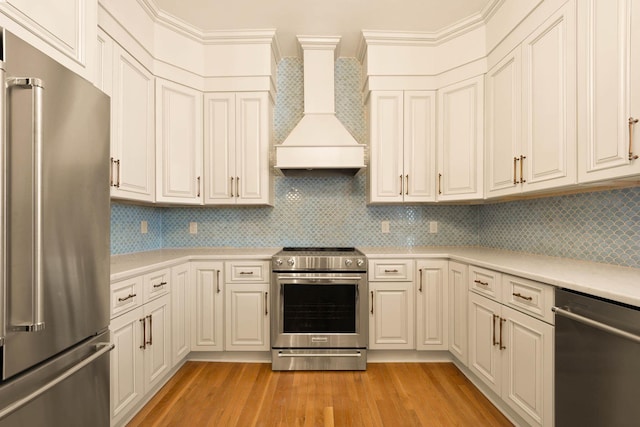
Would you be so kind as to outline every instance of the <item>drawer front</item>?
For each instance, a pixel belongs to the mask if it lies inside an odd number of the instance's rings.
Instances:
[[[146,302],[169,293],[170,289],[170,269],[162,269],[148,274],[144,276],[144,281],[143,285],[144,289],[144,302]]]
[[[269,283],[270,267],[270,261],[233,261],[225,263],[226,281],[228,283],[245,283],[250,282]]]
[[[503,303],[515,309],[543,320],[551,324],[554,324],[554,316],[551,309],[554,304],[554,293],[553,286],[538,282],[510,275],[503,275]]]
[[[142,287],[143,277],[139,276],[133,278],[113,283],[110,286],[110,307],[111,311],[110,316],[112,319],[128,311],[141,306],[143,300]]]
[[[373,260],[369,262],[369,281],[413,281],[414,262],[411,260]]]
[[[501,273],[474,266],[469,266],[469,289],[483,295],[500,302],[502,297],[501,286]]]

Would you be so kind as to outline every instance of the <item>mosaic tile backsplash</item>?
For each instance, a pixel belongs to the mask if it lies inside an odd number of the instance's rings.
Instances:
[[[640,268],[640,188],[617,190],[477,206],[428,205],[412,206],[366,206],[366,177],[307,178],[275,177],[275,207],[243,208],[159,208],[113,203],[111,213],[111,253],[118,254],[145,251],[166,247],[219,246],[253,247],[311,245],[398,246],[425,245],[477,245],[629,266]],[[285,58],[279,63],[277,81],[278,91],[274,114],[274,132],[276,143],[281,143],[303,115],[302,62],[296,58]],[[339,58],[336,62],[336,115],[359,142],[366,142],[366,127],[359,83],[359,62],[352,58]],[[438,234],[428,234],[428,221],[438,221]],[[198,221],[198,235],[188,234],[188,223]],[[382,234],[380,222],[384,220],[390,221],[390,234]],[[148,234],[140,234],[141,220],[148,221]]]

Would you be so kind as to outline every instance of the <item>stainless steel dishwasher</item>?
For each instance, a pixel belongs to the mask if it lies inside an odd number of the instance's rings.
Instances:
[[[559,427],[576,426],[638,426],[640,422],[640,330],[640,308],[619,303],[562,289],[556,289],[556,306],[552,310],[556,313],[555,326],[555,425]]]

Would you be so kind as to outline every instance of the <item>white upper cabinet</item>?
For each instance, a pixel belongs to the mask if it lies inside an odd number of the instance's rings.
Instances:
[[[422,202],[435,201],[435,165],[436,161],[435,102],[435,91],[373,91],[369,97],[370,137],[371,157],[369,175],[369,203],[399,202]]]
[[[45,1],[21,0],[5,0],[0,3],[0,16],[4,15],[11,20],[1,19],[2,27],[10,31],[42,51],[68,68],[90,81],[94,81],[95,67],[95,40],[97,28],[97,18],[98,0],[67,0]]]
[[[156,202],[163,202],[187,204],[202,204],[202,168],[203,136],[202,132],[203,122],[202,93],[196,90],[169,81],[157,79],[156,84]]]
[[[113,75],[111,102],[111,197],[142,201],[153,202],[155,194],[154,187],[155,170],[154,105],[154,76],[148,71],[127,52],[114,42],[113,47]]]
[[[204,103],[204,169],[204,204],[272,205],[271,176],[269,166],[269,155],[271,134],[272,106],[267,92],[243,92],[239,93],[206,93]]]
[[[484,84],[483,77],[476,77],[446,87],[438,91],[438,200],[442,201],[482,199],[483,195],[483,122]]]
[[[517,47],[489,70],[486,76],[486,118],[487,136],[485,157],[486,169],[485,185],[488,198],[524,192],[545,190],[576,184],[576,125],[575,2],[570,1],[536,29]]]
[[[580,142],[578,150],[578,178],[581,183],[623,177],[640,174],[640,161],[636,158],[640,151],[640,133],[636,119],[640,118],[640,83],[638,76],[640,68],[640,4],[634,0],[580,0],[578,5],[578,134]]]

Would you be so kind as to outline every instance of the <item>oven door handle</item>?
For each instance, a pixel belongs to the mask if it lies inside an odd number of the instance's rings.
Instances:
[[[279,280],[289,280],[296,279],[294,280],[325,281],[332,281],[351,280],[358,281],[364,278],[361,276],[333,276],[329,277],[319,276],[307,276],[303,277],[292,275],[280,275],[276,277]]]
[[[362,357],[361,352],[351,353],[326,353],[328,354],[320,353],[290,353],[284,354],[280,351],[278,354],[279,359],[281,357]]]

